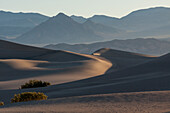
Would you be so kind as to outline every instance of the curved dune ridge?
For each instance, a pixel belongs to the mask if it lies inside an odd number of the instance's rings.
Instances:
[[[87,78],[103,74],[109,69],[112,65],[108,60],[90,55],[86,55],[65,51],[56,51],[45,49],[27,46],[22,45],[8,42],[4,41],[0,41],[1,45],[0,46],[2,47],[0,51],[1,53],[0,58],[0,74],[1,72],[0,79],[0,89],[16,89],[22,84],[31,79],[34,79],[48,81],[54,84],[64,83]],[[7,44],[7,48],[5,47]]]
[[[124,51],[120,50],[116,50],[108,48],[104,48],[100,49],[94,52],[93,55],[103,56],[108,57],[119,57],[134,58],[144,58],[153,57],[157,57],[155,56],[142,54],[129,52]]]
[[[109,69],[108,72],[112,72],[115,71],[129,67],[131,67],[142,63],[147,62],[156,58],[158,57],[156,56],[154,56],[141,54],[129,52],[118,50],[111,49],[107,48],[103,48],[99,50],[97,50],[97,51],[93,53],[93,55],[103,57],[107,59],[111,62],[112,62],[113,65],[111,69],[110,67],[110,71]]]

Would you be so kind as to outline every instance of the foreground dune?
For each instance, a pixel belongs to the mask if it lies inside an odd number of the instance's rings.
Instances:
[[[18,113],[23,112],[21,113],[28,112],[34,113],[47,112],[68,113],[166,113],[170,112],[170,91],[158,91],[156,92],[149,92],[129,93],[125,93],[97,95],[82,96],[53,99],[48,100],[44,101],[34,102],[29,102],[13,104],[0,108],[0,111],[6,113]]]
[[[31,79],[35,79],[47,81],[53,84],[58,84],[87,78],[92,77],[103,74],[112,66],[111,62],[103,58],[96,57],[96,56],[80,54],[66,51],[57,51],[34,47],[22,45],[5,41],[0,40],[0,74],[1,72],[0,79],[0,89],[17,89],[23,84],[29,80]]]
[[[78,80],[96,76],[99,75],[104,74],[112,65],[109,61],[92,56],[87,56],[86,54],[87,60],[71,61],[64,61],[60,62],[53,60],[55,61],[35,60],[13,59],[6,59],[0,60],[0,70],[1,74],[0,83],[0,89],[15,89],[19,87],[22,84],[31,79],[35,79],[48,81],[52,83],[52,84],[56,84]],[[64,56],[62,57],[66,57],[68,56]],[[56,56],[57,58],[57,53]]]

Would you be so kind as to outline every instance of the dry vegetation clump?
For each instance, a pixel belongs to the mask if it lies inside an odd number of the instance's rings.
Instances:
[[[37,80],[30,80],[30,81],[26,83],[23,85],[21,85],[21,89],[32,88],[42,87],[46,87],[52,84],[48,83],[50,82],[45,82]]]
[[[4,104],[4,102],[0,102],[0,106],[3,106]]]
[[[38,92],[25,92],[20,94],[16,94],[15,93],[14,98],[11,99],[11,103],[22,102],[28,101],[39,100],[46,100],[48,96],[47,97],[44,93]]]

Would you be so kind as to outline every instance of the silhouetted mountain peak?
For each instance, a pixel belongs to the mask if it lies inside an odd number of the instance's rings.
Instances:
[[[56,16],[59,17],[69,17],[67,15],[61,12]]]
[[[59,14],[51,18],[50,18],[48,22],[49,22],[49,21],[54,23],[59,22],[57,23],[62,23],[65,22],[63,23],[68,22],[70,23],[75,22],[74,20],[65,14],[63,13],[59,13]]]

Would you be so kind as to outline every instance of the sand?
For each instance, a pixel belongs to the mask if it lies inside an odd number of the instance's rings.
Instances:
[[[159,91],[155,92],[148,92],[128,93],[119,93],[111,94],[97,95],[81,96],[64,98],[52,99],[44,101],[30,102],[21,103],[11,104],[7,106],[0,108],[0,111],[4,113],[24,113],[28,112],[37,113],[43,113],[41,112],[50,113],[165,113],[170,112],[170,91]]]

